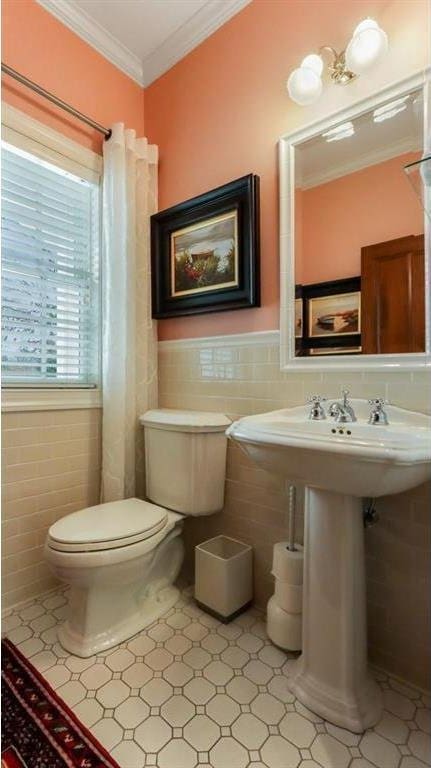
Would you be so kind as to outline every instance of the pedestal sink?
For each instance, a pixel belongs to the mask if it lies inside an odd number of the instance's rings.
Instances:
[[[282,476],[293,484],[305,485],[305,511],[303,611],[303,650],[289,679],[290,689],[303,704],[332,723],[360,733],[380,720],[382,707],[379,689],[367,669],[365,574],[362,497],[375,497],[403,492],[424,482],[431,476],[431,417],[391,406],[387,406],[388,426],[367,424],[370,406],[364,400],[350,400],[358,420],[352,423],[336,423],[331,417],[321,421],[309,421],[309,408],[301,406],[243,418],[233,423],[226,432],[260,467]]]

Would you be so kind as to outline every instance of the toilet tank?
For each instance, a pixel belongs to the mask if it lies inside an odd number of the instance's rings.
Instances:
[[[227,440],[225,432],[231,421],[224,415],[218,413],[165,409],[147,411],[140,419],[145,431],[146,492],[149,499],[155,503],[186,515],[208,515],[223,509],[225,479]]]

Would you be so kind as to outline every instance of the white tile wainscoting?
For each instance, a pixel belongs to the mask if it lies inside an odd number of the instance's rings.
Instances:
[[[386,673],[374,672],[383,692],[384,710],[382,721],[362,735],[354,734],[325,722],[301,705],[288,690],[288,677],[294,654],[286,654],[273,646],[267,638],[263,613],[250,609],[228,625],[222,624],[195,605],[190,587],[185,587],[175,607],[164,617],[128,641],[95,657],[83,659],[69,655],[57,642],[57,628],[66,613],[67,591],[59,589],[10,611],[3,623],[3,630],[123,768],[293,768],[425,768],[431,762],[431,698],[418,688],[407,686]]]
[[[101,409],[86,409],[10,412],[2,414],[2,606],[10,606],[43,592],[57,584],[49,571],[43,557],[43,549],[48,529],[59,518],[90,505],[98,503],[100,489],[101,441]]]
[[[232,418],[302,404],[311,394],[320,393],[327,397],[338,397],[343,387],[349,389],[353,397],[385,396],[391,403],[413,410],[431,413],[431,390],[428,372],[326,373],[281,372],[279,365],[279,335],[277,331],[159,342],[159,406],[223,412]],[[366,531],[369,650],[371,659],[380,666],[416,684],[428,687],[430,678],[430,607],[429,602],[431,553],[430,488],[427,484],[407,493],[378,500],[379,523]],[[193,575],[193,549],[195,544],[219,533],[232,535],[254,546],[255,602],[263,610],[273,589],[273,580],[270,575],[273,543],[286,538],[286,500],[281,481],[253,465],[239,448],[229,444],[225,509],[215,516],[185,520],[186,553],[185,570],[190,579]],[[302,538],[301,513],[297,537]]]

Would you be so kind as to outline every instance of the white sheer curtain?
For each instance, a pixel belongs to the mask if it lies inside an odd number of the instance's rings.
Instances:
[[[101,500],[106,502],[144,494],[143,431],[138,422],[139,415],[157,404],[157,352],[156,325],[151,316],[150,251],[149,216],[157,210],[157,147],[149,144],[145,138],[136,138],[135,131],[124,128],[124,124],[115,124],[112,129],[112,135],[104,144],[103,221],[104,256],[103,263],[103,341],[102,345],[103,395],[103,432]]]

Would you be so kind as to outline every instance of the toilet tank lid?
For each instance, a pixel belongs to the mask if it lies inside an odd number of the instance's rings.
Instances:
[[[230,425],[231,421],[228,417],[221,413],[211,412],[191,411],[161,408],[148,411],[140,417],[139,422],[145,426],[150,426],[157,429],[163,429],[173,431],[196,432],[223,432]]]

